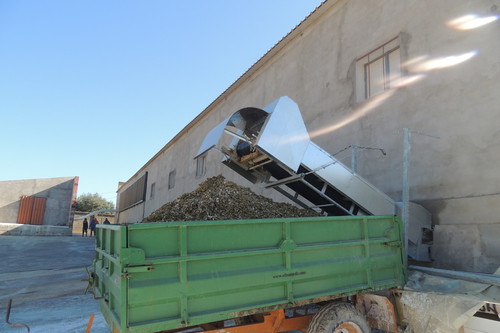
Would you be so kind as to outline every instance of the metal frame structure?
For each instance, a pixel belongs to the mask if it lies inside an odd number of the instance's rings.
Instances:
[[[263,183],[264,188],[273,188],[302,207],[312,209],[329,216],[358,215],[402,215],[407,227],[405,234],[407,252],[415,260],[430,261],[429,245],[423,243],[424,229],[432,229],[431,216],[422,206],[412,203],[412,210],[409,206],[406,182],[403,203],[403,210],[399,209],[400,205],[355,172],[340,162],[333,156],[315,144],[310,139],[299,109],[294,101],[285,95],[262,109],[251,107],[240,109],[208,133],[200,148],[197,157],[214,148],[224,153],[223,163],[253,183]],[[234,139],[228,144],[221,137],[226,133]]]

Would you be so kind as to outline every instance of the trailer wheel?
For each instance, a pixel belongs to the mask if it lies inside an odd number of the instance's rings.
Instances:
[[[371,331],[366,319],[360,311],[355,308],[352,304],[343,302],[335,302],[326,305],[319,310],[310,321],[307,333],[370,333]]]

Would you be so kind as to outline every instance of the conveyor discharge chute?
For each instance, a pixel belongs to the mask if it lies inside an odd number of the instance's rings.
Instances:
[[[205,138],[196,157],[215,147],[224,154],[223,163],[253,183],[262,183],[267,188],[275,189],[300,206],[316,210],[330,216],[349,215],[396,215],[400,211],[396,202],[310,140],[309,136],[297,104],[288,97],[282,97],[262,109],[251,107],[240,109],[212,130]],[[431,229],[430,214],[421,206],[413,204],[410,212],[415,211],[416,215],[410,217],[408,254],[413,258],[419,260],[429,260],[429,246],[422,243],[423,229]],[[231,136],[233,140],[227,140],[224,134]]]

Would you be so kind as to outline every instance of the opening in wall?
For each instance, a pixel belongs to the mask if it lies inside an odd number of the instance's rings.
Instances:
[[[155,182],[153,182],[150,187],[150,200],[153,200],[155,196]]]
[[[201,155],[196,158],[196,177],[198,178],[204,176],[206,172],[206,153],[202,155]]]
[[[176,171],[175,169],[169,173],[168,180],[168,189],[173,189],[175,186],[175,181]]]
[[[401,68],[401,57],[399,36],[392,39],[380,46],[364,55],[356,60],[356,91],[357,101],[360,102],[382,93],[396,86],[400,82],[402,73]]]

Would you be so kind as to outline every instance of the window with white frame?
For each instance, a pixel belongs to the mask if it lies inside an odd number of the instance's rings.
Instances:
[[[175,186],[175,181],[176,171],[175,169],[169,173],[168,180],[168,189],[173,189]]]
[[[356,93],[358,102],[363,101],[390,89],[396,87],[401,79],[401,55],[399,41],[399,37],[396,37],[356,60]]]
[[[205,154],[198,156],[196,159],[196,177],[198,178],[204,176],[206,172],[206,154]]]

